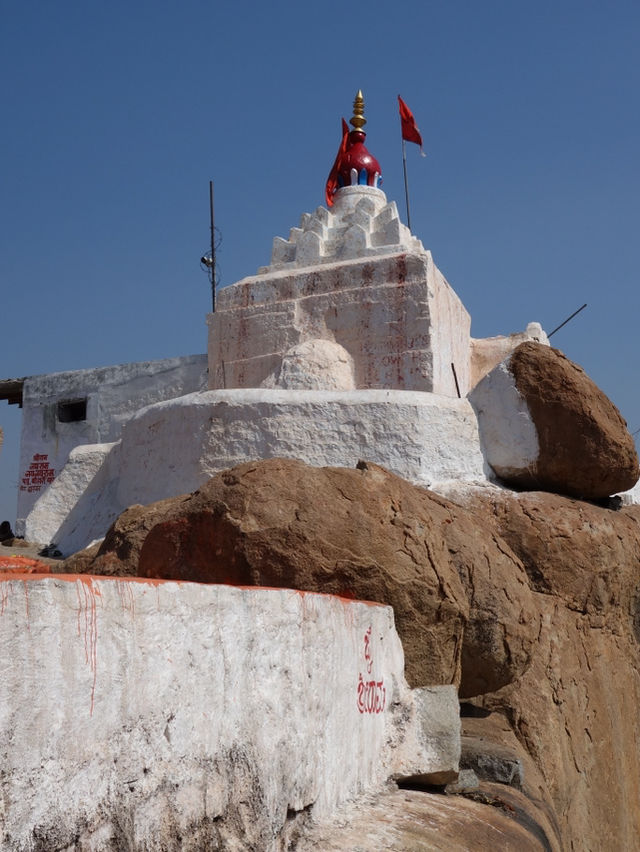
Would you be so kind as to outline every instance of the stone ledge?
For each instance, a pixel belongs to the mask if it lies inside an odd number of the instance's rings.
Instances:
[[[44,848],[127,848],[139,852],[174,847],[178,837],[198,836],[202,849],[251,842],[256,849],[275,850],[284,827],[308,814],[324,819],[343,802],[383,786],[400,765],[416,773],[442,768],[441,756],[418,746],[415,699],[403,678],[403,654],[389,607],[297,591],[82,576],[14,577],[0,582],[0,643],[10,664],[3,670],[3,698],[0,704],[0,749],[3,755],[3,841],[12,849],[29,850],[35,836]]]

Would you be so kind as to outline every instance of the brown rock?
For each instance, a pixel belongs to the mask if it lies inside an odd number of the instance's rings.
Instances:
[[[414,789],[395,790],[347,808],[340,814],[339,825],[311,825],[294,846],[299,851],[344,852],[349,849],[364,852],[466,852],[470,850],[495,850],[501,852],[561,852],[562,846],[557,842],[552,825],[540,810],[520,792],[504,785],[483,782],[478,789],[463,796],[445,795]]]
[[[412,685],[457,682],[464,696],[476,695],[512,681],[526,668],[538,628],[524,571],[507,546],[475,520],[468,512],[369,463],[358,470],[309,467],[301,462],[275,459],[241,465],[212,479],[150,530],[140,551],[139,574],[150,577],[284,587],[323,592],[392,604],[405,652],[407,678]]]
[[[639,478],[638,459],[633,440],[617,408],[586,374],[583,369],[571,361],[560,350],[530,342],[519,345],[508,361],[508,368],[515,380],[515,386],[526,402],[538,435],[539,455],[534,467],[511,479],[512,483],[522,487],[551,491],[589,499],[597,499],[631,488]]]
[[[504,494],[488,499],[475,497],[472,501],[520,556],[537,591],[533,593],[542,618],[540,634],[531,665],[516,682],[474,701],[505,715],[519,741],[534,760],[551,795],[565,849],[592,851],[637,849],[640,835],[640,756],[637,745],[640,741],[640,672],[638,569],[640,546],[640,508],[634,507],[617,512],[558,496],[540,493]]]
[[[103,541],[69,557],[63,563],[64,570],[68,573],[89,573],[106,576],[136,576],[138,572],[138,563],[140,551],[149,530],[161,521],[185,500],[185,495],[166,499],[144,506],[137,504],[131,506],[119,515],[109,529]]]
[[[467,505],[485,516],[498,534],[520,558],[534,590],[555,596],[571,609],[593,617],[594,625],[600,625],[602,619],[612,619],[617,624],[625,612],[630,619],[635,611],[636,588],[640,547],[640,506],[614,511],[585,502],[543,492],[516,493],[496,490],[491,497],[482,494],[469,500]]]
[[[107,573],[95,571],[93,566],[96,565],[96,558],[102,542],[97,542],[84,549],[73,554],[65,559],[61,564],[60,573],[72,574]],[[121,571],[117,576],[125,574]]]

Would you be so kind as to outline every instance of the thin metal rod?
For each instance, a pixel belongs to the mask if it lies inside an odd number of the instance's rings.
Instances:
[[[550,333],[546,336],[549,338],[559,330],[586,307],[587,307],[587,303],[585,303],[577,310],[573,313],[563,322]]]
[[[461,398],[461,396],[458,379],[454,363],[452,361],[451,366],[451,367],[453,374],[458,398]]]
[[[406,206],[407,218],[407,225],[411,231],[410,212],[409,202],[408,183],[407,173],[406,156],[406,148],[405,141],[406,140],[402,139],[403,167],[404,178],[405,192]]]
[[[216,269],[215,246],[214,212],[214,188],[213,181],[209,181],[210,208],[210,218],[211,240],[211,278],[212,300],[212,312],[215,312],[216,292]]]

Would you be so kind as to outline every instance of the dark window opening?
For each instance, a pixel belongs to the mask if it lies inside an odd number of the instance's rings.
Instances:
[[[57,410],[58,421],[64,423],[77,422],[86,420],[87,398],[82,399],[59,401]]]

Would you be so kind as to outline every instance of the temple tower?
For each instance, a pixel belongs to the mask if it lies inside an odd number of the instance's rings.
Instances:
[[[340,149],[327,183],[327,206],[302,215],[299,227],[291,229],[288,239],[275,237],[270,264],[218,293],[216,312],[209,315],[209,385],[210,389],[264,387],[317,390],[382,389],[422,391],[457,397],[458,393],[451,364],[455,365],[461,395],[469,390],[470,358],[470,316],[423,246],[400,220],[395,202],[389,202],[381,188],[381,167],[365,146],[363,97],[357,92],[350,131],[345,124]]]

